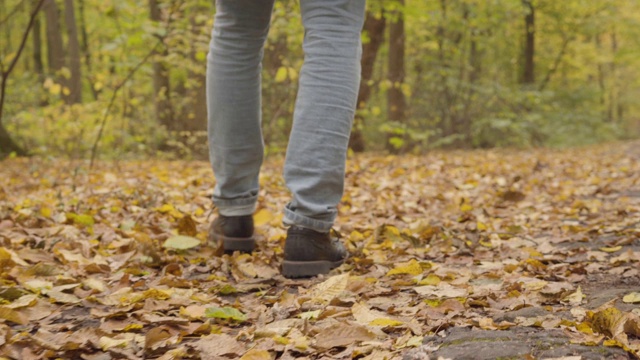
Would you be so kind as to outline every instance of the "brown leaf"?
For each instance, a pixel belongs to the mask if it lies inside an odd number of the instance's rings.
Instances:
[[[199,351],[202,360],[217,360],[223,357],[229,357],[238,358],[245,350],[244,346],[232,337],[225,334],[214,334],[201,338],[197,341],[188,345],[189,346]]]
[[[190,215],[186,215],[178,220],[177,228],[180,235],[184,235],[194,237],[196,236],[198,232],[197,231],[196,224],[192,217]]]
[[[358,342],[364,341],[368,341],[376,339],[376,335],[366,327],[358,324],[342,323],[337,323],[322,330],[316,335],[315,340],[316,338],[315,346],[322,349],[326,349],[345,346]]]

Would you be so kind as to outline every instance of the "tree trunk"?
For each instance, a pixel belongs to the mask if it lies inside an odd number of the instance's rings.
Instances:
[[[389,28],[389,43],[388,66],[388,79],[392,85],[388,92],[388,117],[389,121],[401,124],[405,122],[406,114],[406,102],[402,87],[405,77],[405,37],[404,14],[404,8],[405,0],[395,0],[399,6],[390,17],[391,21]],[[399,149],[388,141],[387,149],[396,153]],[[390,134],[388,140],[396,136]]]
[[[34,69],[38,76],[41,82],[43,81],[44,73],[44,66],[42,56],[42,47],[41,28],[41,24],[38,16],[34,19],[33,32],[33,57]]]
[[[91,71],[92,65],[91,58],[91,54],[89,50],[88,39],[88,35],[86,25],[85,8],[84,4],[84,0],[78,0],[79,8],[79,20],[80,24],[81,44],[81,49],[83,54],[85,58],[85,63],[89,71]]]
[[[361,64],[361,80],[357,102],[357,110],[354,124],[354,128],[351,134],[349,146],[354,152],[363,152],[365,149],[365,143],[362,128],[364,125],[364,118],[360,112],[365,108],[371,93],[371,87],[369,83],[372,78],[376,60],[380,47],[384,40],[384,33],[386,26],[386,20],[383,14],[379,16],[368,11],[364,25],[364,30],[369,40],[363,46],[363,50]]]
[[[80,47],[78,39],[78,34],[73,0],[65,0],[65,18],[68,37],[68,48],[69,62],[71,75],[69,83],[69,94],[66,99],[69,104],[82,103],[82,85],[80,53]]]
[[[163,125],[169,130],[175,130],[175,125],[172,120],[172,112],[170,100],[170,91],[169,70],[166,64],[159,58],[167,55],[167,50],[166,49],[156,55],[153,65],[153,75],[154,95],[156,115],[161,125]],[[151,20],[157,23],[162,20],[162,16],[158,0],[149,0],[150,15]]]
[[[523,54],[524,59],[524,64],[521,83],[527,85],[535,83],[535,64],[534,60],[535,52],[535,8],[530,0],[522,0],[523,4],[527,8],[527,13],[525,16],[525,44]]]
[[[44,10],[46,18],[47,52],[49,68],[50,73],[54,76],[57,82],[64,87],[66,83],[65,79],[60,72],[64,66],[64,52],[61,32],[60,27],[59,12],[55,0],[46,0],[44,6]]]

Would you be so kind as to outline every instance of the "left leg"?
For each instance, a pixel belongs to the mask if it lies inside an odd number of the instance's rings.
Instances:
[[[289,142],[285,167],[285,181],[293,196],[292,200],[285,209],[285,223],[291,225],[287,233],[284,252],[283,275],[287,277],[306,277],[328,272],[343,263],[347,255],[346,248],[336,239],[332,239],[329,233],[337,214],[337,206],[343,194],[346,156],[360,82],[361,32],[364,20],[365,0],[301,0],[302,19],[305,30],[304,48],[305,60],[301,71],[292,131]]]
[[[361,36],[365,10],[365,0],[301,0],[302,19],[305,30],[304,48],[305,58],[300,75],[298,95],[294,112],[293,126],[288,146],[284,173],[286,183],[294,197],[285,210],[285,223],[299,226],[321,232],[329,232],[337,214],[337,206],[343,194],[346,156],[349,138],[354,116],[360,80]]]

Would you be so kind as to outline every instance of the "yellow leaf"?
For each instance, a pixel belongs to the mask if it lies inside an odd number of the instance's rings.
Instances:
[[[275,82],[279,83],[283,82],[287,79],[288,73],[287,67],[281,66],[277,71],[275,78],[274,77]]]
[[[377,318],[379,319],[375,319],[368,324],[371,326],[391,327],[398,326],[405,324],[401,321],[388,318]]]
[[[611,253],[616,252],[622,249],[622,246],[617,246],[613,247],[602,247],[598,250],[608,253]]]
[[[174,206],[170,204],[165,204],[155,210],[159,211],[157,212],[163,213],[167,213],[172,211],[175,210]]]
[[[442,302],[445,300],[441,299],[426,299],[422,301],[430,307],[437,307],[442,304]]]
[[[253,217],[255,226],[261,226],[266,224],[273,220],[276,216],[268,210],[266,209],[260,209]]]
[[[126,332],[130,332],[140,330],[144,328],[145,327],[141,324],[131,324],[129,325],[128,325],[121,331]]]
[[[576,325],[575,329],[582,333],[592,335],[590,334],[594,334],[593,330],[588,322],[583,322],[581,323]]]
[[[305,336],[301,336],[294,339],[294,348],[303,351],[307,350],[309,346],[309,342],[307,338]]]
[[[395,268],[388,271],[386,275],[388,276],[402,274],[418,275],[422,273],[423,270],[419,262],[413,259],[408,262],[399,264]]]
[[[271,354],[268,351],[264,350],[259,350],[253,349],[251,350],[250,350],[241,357],[240,360],[272,360]]]
[[[298,73],[295,68],[291,67],[288,68],[288,73],[289,79],[291,79],[293,81],[297,80],[298,76]]]
[[[24,315],[12,309],[2,306],[0,306],[0,318],[20,325],[24,325],[28,323],[29,322],[28,318]]]
[[[628,303],[640,303],[640,293],[638,292],[633,292],[628,294],[623,297],[623,302]]]
[[[468,212],[473,210],[473,208],[470,204],[466,203],[465,203],[460,206],[460,210],[463,212]]]
[[[58,95],[60,94],[62,90],[62,86],[59,84],[55,84],[54,82],[49,88],[49,90],[50,94],[54,95]]]
[[[442,281],[441,278],[434,274],[430,274],[425,278],[419,281],[418,284],[419,285],[437,285]]]
[[[42,207],[40,210],[40,214],[44,217],[46,218],[50,218],[52,214],[52,210],[50,208],[46,207]]]
[[[478,221],[477,222],[477,228],[479,231],[483,231],[487,230],[487,225],[482,222]]]
[[[617,340],[613,339],[606,339],[605,341],[604,339],[603,345],[607,347],[622,347],[620,343]]]

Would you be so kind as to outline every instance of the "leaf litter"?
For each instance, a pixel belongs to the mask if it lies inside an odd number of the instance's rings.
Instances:
[[[434,153],[424,156],[353,155],[348,161],[346,190],[336,228],[352,255],[346,263],[329,275],[307,280],[288,280],[278,274],[286,232],[280,211],[289,197],[281,176],[282,158],[268,160],[262,173],[256,222],[259,250],[251,254],[221,254],[207,241],[207,229],[213,217],[210,199],[214,182],[207,163],[150,161],[104,163],[90,174],[83,163],[14,158],[0,163],[0,356],[6,358],[159,359],[284,359],[307,358],[340,359],[401,359],[407,349],[421,346],[423,338],[455,326],[499,331],[517,326],[564,330],[577,344],[617,346],[637,357],[640,352],[640,310],[627,308],[640,302],[638,292],[631,290],[598,307],[589,307],[593,293],[584,291],[597,276],[608,275],[638,286],[640,254],[640,171],[638,143],[619,144],[567,150],[489,151]],[[529,308],[541,310],[534,316],[506,317]]]

